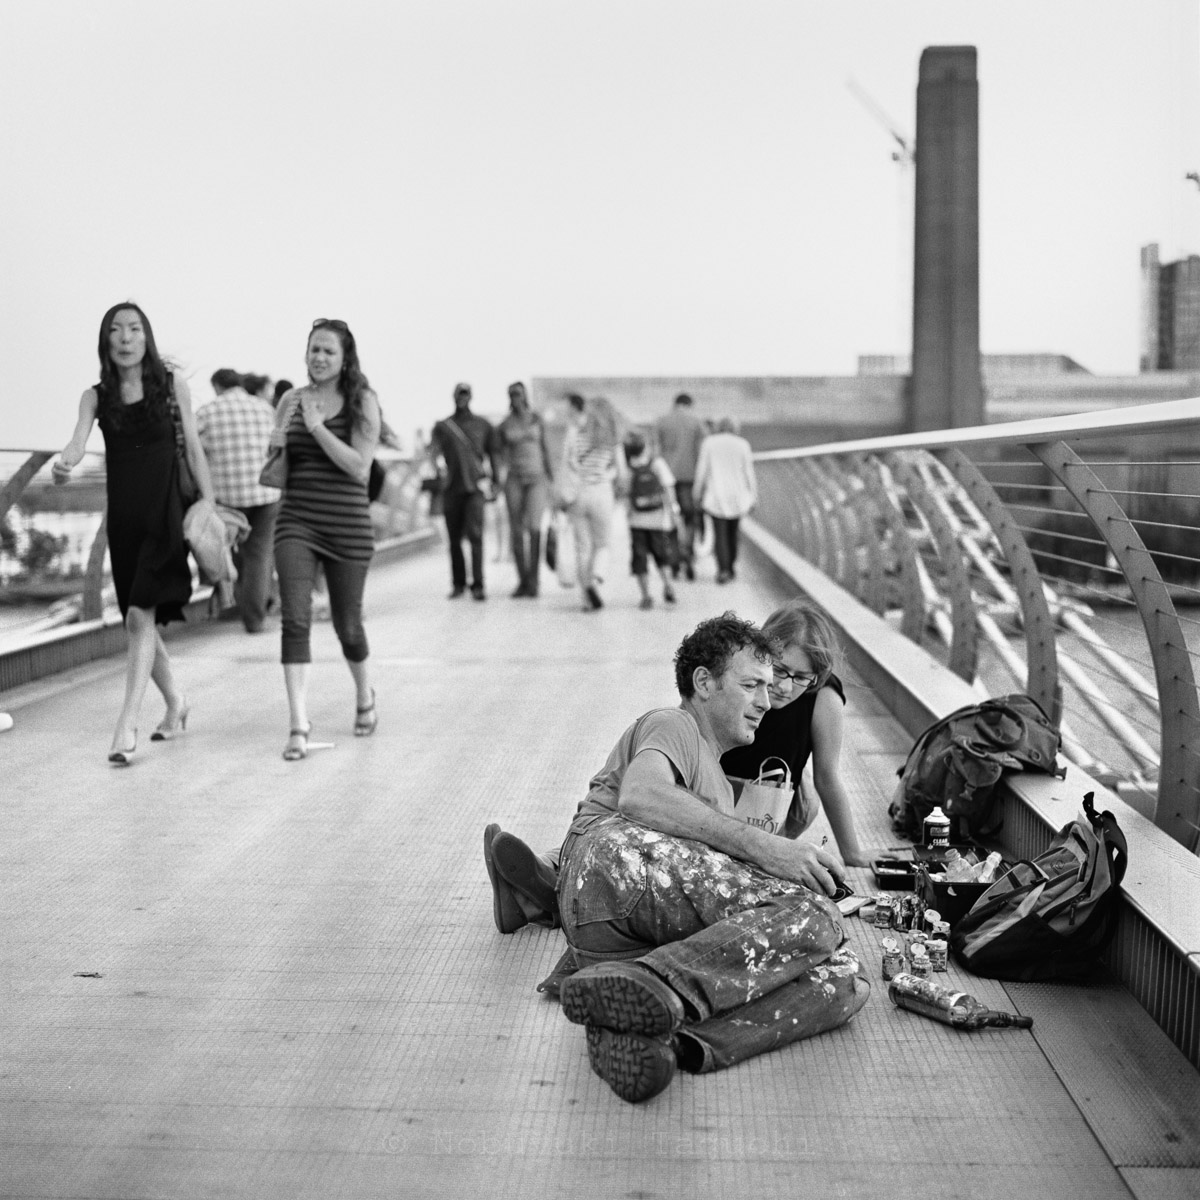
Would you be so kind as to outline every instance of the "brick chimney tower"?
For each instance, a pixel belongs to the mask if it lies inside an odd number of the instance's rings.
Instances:
[[[921,55],[917,99],[912,374],[909,430],[920,431],[984,424],[980,355],[979,274],[978,87],[974,46],[927,47]]]

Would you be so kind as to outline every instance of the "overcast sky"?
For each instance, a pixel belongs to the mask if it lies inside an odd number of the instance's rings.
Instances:
[[[1166,259],[1200,251],[1200,190],[1183,176],[1200,168],[1200,38],[1195,0],[756,0],[445,0],[389,3],[238,0],[0,0],[0,99],[5,168],[0,198],[0,315],[6,367],[0,445],[59,447],[68,439],[81,390],[95,380],[97,322],[111,302],[132,297],[148,311],[161,347],[184,365],[201,400],[218,365],[302,379],[305,332],[318,315],[346,318],[390,421],[406,434],[448,410],[455,380],[472,381],[478,410],[502,410],[508,380],[540,374],[853,374],[858,354],[905,351],[911,177],[891,160],[891,136],[846,85],[853,77],[903,133],[913,133],[920,50],[929,45],[976,45],[980,74],[982,339],[984,352],[1065,352],[1099,374],[1137,371],[1139,246],[1157,240]]]

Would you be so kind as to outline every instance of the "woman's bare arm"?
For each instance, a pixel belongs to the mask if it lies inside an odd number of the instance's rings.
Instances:
[[[52,463],[51,472],[55,484],[65,483],[71,471],[82,459],[97,413],[98,399],[94,388],[89,388],[83,392],[80,400],[76,425],[71,438],[60,454]]]
[[[174,381],[175,395],[183,431],[187,460],[203,498],[215,502],[215,493],[206,456],[198,434],[190,397],[190,390],[185,380],[176,376]]]

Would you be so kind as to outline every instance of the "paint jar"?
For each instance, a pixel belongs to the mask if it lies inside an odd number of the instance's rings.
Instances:
[[[946,972],[948,968],[948,947],[946,942],[939,939],[928,941],[927,946],[930,964],[933,972]]]
[[[904,956],[901,952],[899,940],[893,937],[884,937],[881,941],[882,958],[881,963],[881,972],[883,980],[889,981],[905,970]]]
[[[928,949],[928,936],[923,929],[915,929],[905,938],[905,951],[907,956],[911,958],[915,946],[919,943],[924,943]]]
[[[925,943],[921,942],[915,942],[912,947],[909,965],[909,972],[918,978],[927,979],[931,973],[931,961]]]
[[[874,922],[874,927],[885,929],[892,928],[895,910],[895,904],[891,896],[881,894],[876,899]]]
[[[923,922],[923,928],[932,935],[934,931],[935,924],[941,921],[941,915],[937,909],[927,908],[924,915]]]

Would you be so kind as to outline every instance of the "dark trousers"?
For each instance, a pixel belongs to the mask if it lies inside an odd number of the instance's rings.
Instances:
[[[312,595],[317,576],[318,563],[323,567],[329,595],[331,619],[345,658],[350,662],[365,662],[369,652],[362,616],[362,602],[368,566],[366,562],[351,562],[325,558],[298,539],[289,538],[275,545],[275,560],[280,583],[282,663],[311,663]]]
[[[714,528],[714,550],[719,573],[732,574],[737,557],[738,547],[739,518],[720,518],[710,514]]]
[[[279,501],[269,504],[239,508],[250,524],[249,536],[231,552],[239,575],[232,592],[244,626],[248,632],[258,632],[262,627],[267,608],[273,569],[273,542]]]
[[[465,537],[470,544],[472,577],[472,587],[482,588],[484,584],[483,563],[484,498],[480,492],[467,493],[454,492],[445,494],[443,499],[445,520],[448,534],[453,586],[460,589],[466,586],[466,566],[461,543]]]

